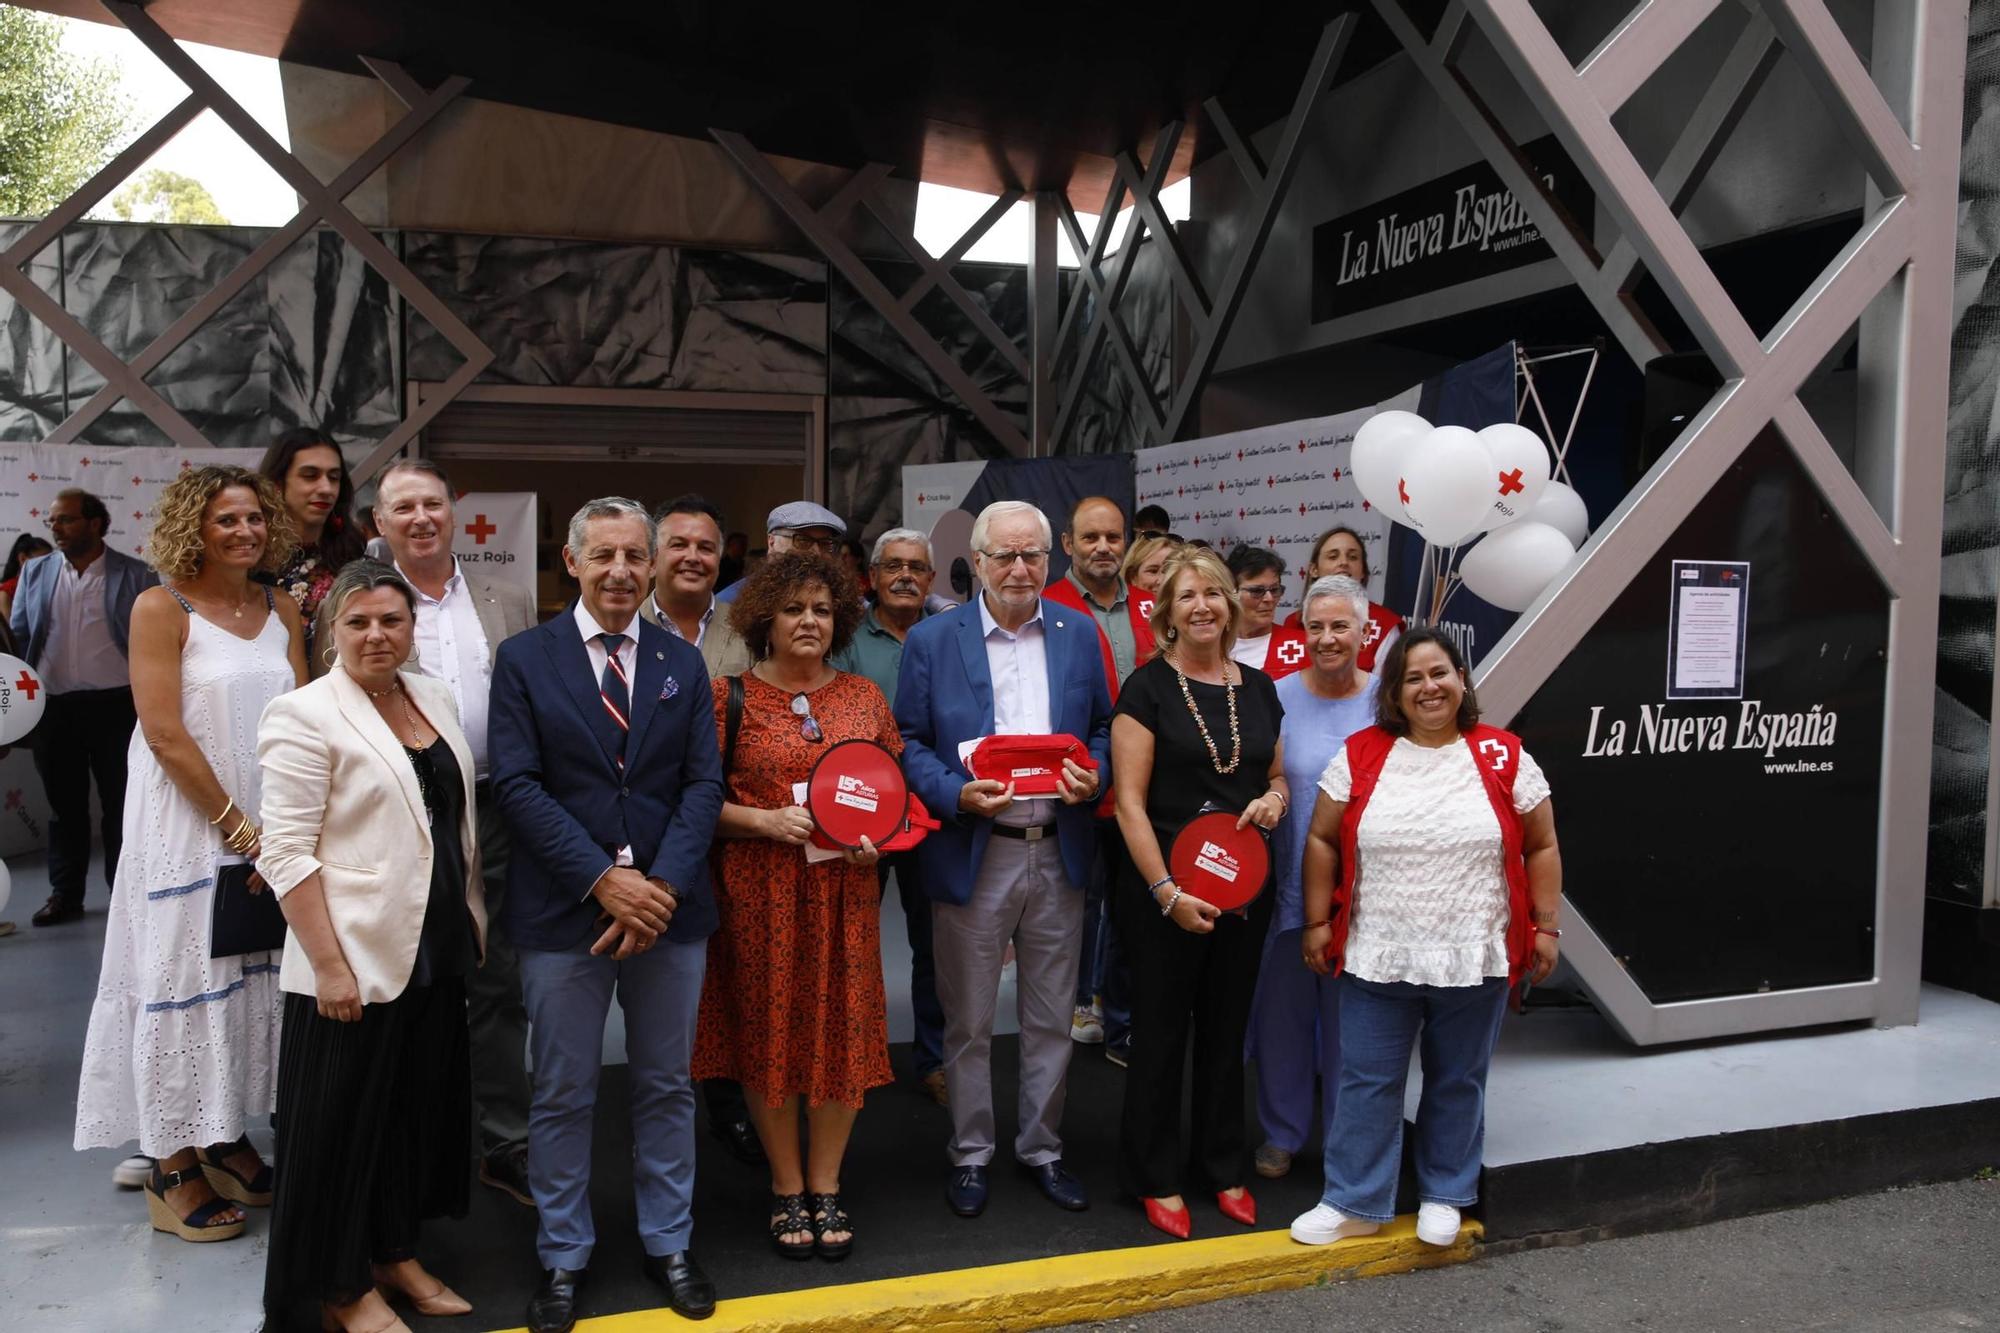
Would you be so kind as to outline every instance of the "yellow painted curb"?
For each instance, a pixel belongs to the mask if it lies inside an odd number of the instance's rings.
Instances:
[[[1264,1292],[1455,1264],[1475,1258],[1482,1233],[1477,1223],[1467,1222],[1454,1246],[1436,1249],[1415,1239],[1414,1219],[1405,1215],[1375,1234],[1322,1247],[1299,1246],[1282,1230],[1106,1251],[1087,1252],[986,1267],[779,1293],[721,1301],[713,1318],[694,1325],[665,1308],[585,1319],[577,1327],[590,1333],[651,1333],[698,1328],[705,1333],[787,1333],[808,1328],[818,1333],[981,1333],[1115,1319],[1150,1311]]]

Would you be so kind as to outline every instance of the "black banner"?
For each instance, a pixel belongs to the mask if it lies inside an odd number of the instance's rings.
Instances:
[[[1536,225],[1484,160],[1315,227],[1313,235],[1312,320],[1316,323],[1543,260],[1551,254]],[[1524,145],[1523,152],[1534,169],[1574,218],[1588,227],[1595,197],[1552,135]]]
[[[1767,430],[1672,535],[1511,724],[1552,781],[1567,897],[1655,1003],[1865,980],[1873,975],[1877,837],[1889,602],[1886,591],[1775,431]],[[1669,622],[1677,592],[1676,562],[1747,562],[1741,697],[1668,699]]]

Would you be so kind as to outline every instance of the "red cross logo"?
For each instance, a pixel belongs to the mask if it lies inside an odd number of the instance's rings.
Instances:
[[[1363,646],[1365,647],[1373,644],[1380,639],[1382,632],[1381,624],[1371,617],[1366,623],[1363,633]]]
[[[1478,745],[1478,751],[1482,757],[1490,757],[1490,767],[1497,772],[1504,771],[1508,760],[1508,748],[1503,742],[1489,737],[1481,740]]]
[[[1299,452],[1302,453],[1306,452],[1308,446],[1306,441],[1300,440],[1297,447]]]
[[[90,466],[90,460],[86,457],[84,457],[79,459],[80,466],[85,467]]]
[[[1236,454],[1237,461],[1241,462],[1244,458],[1244,450],[1239,449]]]
[[[27,671],[23,670],[15,683],[15,687],[20,690],[31,703],[34,699],[41,686],[40,682]]]
[[[134,511],[132,516],[135,521],[142,520],[144,514],[140,511]]]
[[[1361,506],[1364,512],[1372,511],[1372,505],[1370,501],[1365,498],[1362,501]]]
[[[28,475],[28,479],[31,483],[38,482],[39,478],[38,474],[32,472]]]
[[[19,788],[7,790],[4,803],[7,810],[17,810],[23,805],[23,790]]]
[[[497,532],[497,527],[489,522],[484,513],[476,515],[474,523],[466,525],[465,532],[473,537],[477,545],[484,545],[488,537]]]
[[[1342,473],[1340,469],[1334,468],[1332,475],[1333,479],[1337,481],[1341,479]]]
[[[29,512],[31,517],[40,518],[41,511],[36,508],[31,508]]]
[[[1499,493],[1502,497],[1524,491],[1523,476],[1523,470],[1518,467],[1509,472],[1499,474]]]
[[[1155,600],[1149,596],[1137,600],[1137,611],[1141,618],[1149,620],[1153,613],[1156,605]]]
[[[1244,509],[1239,507],[1238,514],[1239,520],[1246,518],[1248,512]]]
[[[1297,640],[1287,640],[1277,645],[1276,655],[1281,663],[1288,665],[1296,665],[1304,660],[1306,653],[1305,643]]]
[[[142,484],[142,478],[138,476],[134,476],[131,480],[131,485],[138,486]]]
[[[1267,488],[1272,488],[1275,484],[1275,479],[1267,474]]]
[[[1400,502],[1407,506],[1410,500],[1404,479],[1399,478],[1398,485],[1398,494]]]
[[[1298,511],[1302,518],[1307,512],[1307,505],[1303,502],[1301,502],[1298,507]]]

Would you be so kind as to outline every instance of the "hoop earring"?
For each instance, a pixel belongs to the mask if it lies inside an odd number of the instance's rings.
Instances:
[[[335,665],[335,660],[337,656],[337,648],[330,646],[321,654],[323,664],[329,669]]]
[[[420,645],[413,643],[412,648],[409,655],[406,659],[406,665],[418,665],[421,661],[421,652]]]
[[[1177,627],[1169,626],[1165,634],[1166,640],[1170,643],[1175,642],[1178,637],[1178,631]]]

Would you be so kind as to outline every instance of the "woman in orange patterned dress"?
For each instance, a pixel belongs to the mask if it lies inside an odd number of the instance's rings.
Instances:
[[[876,850],[868,843],[835,859],[807,863],[804,849],[814,823],[792,793],[831,744],[864,737],[900,754],[901,739],[884,695],[866,676],[835,671],[826,660],[849,641],[863,614],[852,580],[821,556],[789,552],[768,561],[752,575],[732,608],[732,621],[758,661],[743,677],[742,712],[725,778],[725,804],[717,827],[719,929],[710,942],[693,1065],[695,1079],[732,1078],[743,1084],[750,1115],[770,1163],[772,1184],[771,1240],[785,1257],[842,1259],[852,1247],[853,1231],[840,1199],[841,1161],[866,1089],[891,1082],[880,952]],[[713,681],[717,724],[726,751],[729,677]],[[804,1099],[808,1146],[802,1162],[797,1124]]]

